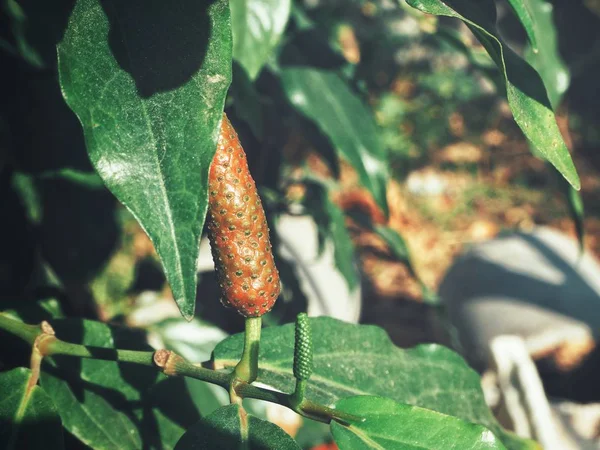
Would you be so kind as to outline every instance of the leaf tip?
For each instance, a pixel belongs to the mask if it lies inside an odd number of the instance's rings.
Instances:
[[[187,322],[191,322],[193,320],[195,311],[195,302],[187,302],[185,298],[178,299],[174,299],[179,309],[182,316]]]

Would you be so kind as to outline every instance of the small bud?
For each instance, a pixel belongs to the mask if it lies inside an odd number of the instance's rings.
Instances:
[[[297,317],[295,327],[295,343],[294,350],[293,373],[295,378],[299,380],[308,380],[312,374],[313,368],[313,352],[311,331],[308,317],[306,313],[300,313]]]

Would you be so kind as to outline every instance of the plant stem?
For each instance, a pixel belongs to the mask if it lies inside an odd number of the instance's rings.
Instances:
[[[242,357],[234,369],[234,376],[247,383],[251,383],[256,380],[258,372],[258,364],[259,346],[261,330],[261,317],[250,317],[245,319],[245,337]]]
[[[66,342],[55,337],[49,324],[45,321],[39,326],[25,324],[0,312],[0,329],[21,338],[32,346],[32,366],[38,369],[42,356],[61,355],[84,358],[88,358],[137,364],[161,369],[167,376],[184,376],[197,379],[217,385],[227,390],[233,389],[236,395],[242,398],[252,398],[280,404],[308,418],[326,423],[335,420],[345,423],[361,421],[360,417],[353,416],[304,399],[298,402],[298,393],[304,393],[306,383],[300,383],[292,395],[251,385],[249,381],[243,379],[237,370],[249,374],[248,379],[256,380],[258,352],[258,343],[260,336],[260,318],[247,319],[245,344],[242,358],[232,373],[210,369],[199,364],[194,364],[169,350],[159,350],[155,352],[137,351],[88,346]]]
[[[297,406],[298,408],[303,402],[306,389],[306,380],[301,380],[297,379],[296,382],[295,390],[292,395],[292,399]]]
[[[24,340],[31,345],[33,345],[37,337],[40,333],[40,327],[32,325],[25,324],[8,316],[4,314],[0,313],[0,328]]]

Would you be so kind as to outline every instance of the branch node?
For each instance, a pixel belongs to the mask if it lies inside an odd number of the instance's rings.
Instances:
[[[170,351],[165,349],[161,349],[154,352],[153,360],[156,365],[160,368],[164,370],[166,366],[171,353],[173,353]]]
[[[163,373],[168,376],[175,376],[180,375],[177,370],[176,365],[178,361],[182,361],[184,359],[175,353],[169,350],[163,349],[155,351],[153,358],[154,362],[158,367],[162,369]]]
[[[40,328],[43,334],[48,335],[55,335],[55,332],[53,328],[50,324],[50,323],[44,320],[40,324]]]

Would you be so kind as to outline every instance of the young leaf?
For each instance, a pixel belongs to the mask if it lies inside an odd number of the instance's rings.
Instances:
[[[54,402],[63,420],[64,427],[85,444],[95,449],[138,449],[150,442],[154,448],[172,448],[188,426],[198,420],[199,415],[189,396],[184,380],[179,378],[168,379],[153,368],[100,360],[56,356],[46,360],[42,367],[41,383]],[[150,350],[146,344],[143,334],[97,322],[70,319],[51,321],[58,337],[66,341],[107,348],[123,348],[137,350]]]
[[[202,450],[233,450],[237,449],[256,450],[299,450],[300,448],[292,438],[280,428],[268,421],[264,421],[246,413],[237,403],[220,408],[209,416],[189,428],[185,434],[176,445],[175,450],[185,450],[189,449]]]
[[[533,34],[539,37],[539,52],[532,48],[526,52],[527,59],[539,73],[542,78],[547,89],[549,100],[554,108],[558,107],[563,96],[570,84],[570,76],[568,68],[562,59],[559,51],[557,33],[553,20],[553,7],[551,3],[545,0],[524,0],[533,18]],[[574,223],[579,242],[583,249],[584,237],[584,221],[585,217],[583,201],[579,192],[563,180],[558,180],[559,186],[565,197],[569,210],[570,215]]]
[[[539,43],[535,29],[536,22],[532,16],[530,9],[531,8],[529,0],[508,0],[509,4],[524,28],[533,51],[537,53],[539,49]]]
[[[207,207],[208,170],[215,151],[226,92],[231,79],[231,43],[228,2],[224,0],[208,1],[186,0],[175,5],[157,0],[146,2],[102,2],[98,0],[78,0],[70,18],[66,32],[58,47],[60,81],[65,99],[82,124],[90,159],[106,185],[119,200],[130,209],[152,240],[161,259],[175,299],[184,317],[190,319],[194,312],[196,289],[196,262],[199,252],[199,242]]]
[[[375,233],[385,241],[393,255],[401,262],[405,263],[410,273],[420,284],[424,300],[428,303],[433,304],[437,304],[439,301],[437,294],[429,289],[418,276],[413,265],[409,249],[403,237],[394,229],[381,225],[375,225],[374,228]]]
[[[23,9],[16,0],[6,0],[4,3],[3,8],[9,22],[13,36],[16,42],[16,53],[22,57],[26,61],[34,67],[39,68],[44,68],[44,61],[37,49],[28,41],[26,32],[28,24],[28,19]]]
[[[331,424],[331,431],[338,446],[345,450],[381,449],[392,450],[416,449],[423,450],[446,450],[451,448],[480,450],[487,449],[505,450],[505,446],[497,439],[491,431],[482,426],[463,421],[457,418],[419,407],[398,403],[388,398],[372,396],[356,396],[343,399],[336,403],[335,409],[361,417],[365,420],[346,426],[334,421]]]
[[[371,113],[358,97],[336,73],[323,69],[300,67],[284,67],[281,71],[281,77],[285,93],[291,104],[309,119],[313,120],[332,142],[338,153],[351,164],[358,174],[361,182],[372,194],[377,203],[387,216],[388,210],[386,196],[386,186],[388,179],[387,156],[379,138],[379,131]]]
[[[459,355],[444,347],[432,344],[419,346],[408,350],[400,349],[393,344],[383,329],[374,326],[350,324],[326,317],[310,318],[314,347],[313,357],[314,370],[306,391],[306,398],[329,406],[345,397],[357,395],[386,396],[396,401],[426,408],[486,427],[502,440],[509,449],[515,450],[526,448],[529,442],[511,438],[496,421],[486,404],[481,390],[479,377]],[[294,324],[266,328],[262,331],[258,381],[284,392],[293,392],[295,383],[292,371],[294,347]],[[215,367],[233,368],[241,356],[243,345],[243,333],[228,338],[215,347],[213,354]]]
[[[521,0],[526,2],[527,7],[533,18],[533,26],[532,31],[534,36],[538,36],[538,52],[533,45],[526,53],[526,59],[538,72],[542,78],[547,91],[550,102],[553,108],[557,108],[563,95],[566,91],[570,83],[570,75],[567,67],[561,57],[558,46],[558,42],[557,31],[554,25],[553,18],[553,7],[551,3],[545,0]]]
[[[291,6],[291,0],[230,0],[231,21],[233,36],[233,56],[246,71],[251,80],[255,79],[270,56],[272,51],[280,40],[289,19]]]
[[[310,180],[305,180],[306,194],[303,202],[309,214],[311,214],[316,223],[319,235],[319,253],[322,251],[327,240],[331,240],[334,247],[334,256],[335,266],[345,279],[350,291],[353,291],[357,287],[359,279],[358,275],[354,262],[354,246],[345,224],[345,219],[343,211],[329,198],[329,192],[326,186],[322,183]]]
[[[233,105],[237,116],[248,124],[254,135],[259,139],[263,139],[263,118],[259,95],[254,85],[243,68],[238,64],[234,62],[233,69],[233,77],[230,92],[233,97],[234,101]]]
[[[576,189],[580,189],[580,180],[559,130],[542,79],[534,69],[502,42],[496,29],[495,8],[493,2],[474,2],[463,0],[407,0],[409,5],[421,11],[431,14],[457,18],[465,22],[486,49],[502,72],[506,82],[507,98],[515,120],[525,135],[535,147],[570,183]]]
[[[30,385],[32,374],[31,369],[17,368],[7,372],[0,373],[0,441],[6,450],[26,449],[33,450],[50,448],[59,450],[64,447],[61,420],[51,399],[41,387],[35,384]]]

